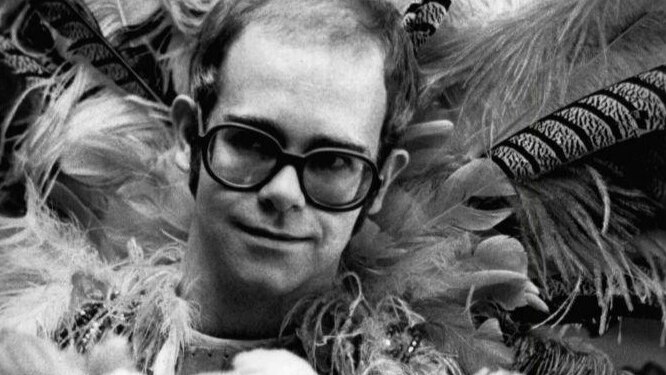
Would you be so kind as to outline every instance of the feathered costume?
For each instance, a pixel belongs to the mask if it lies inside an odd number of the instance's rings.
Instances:
[[[285,338],[246,347],[223,344],[219,350],[197,346],[196,309],[183,300],[179,260],[186,255],[185,240],[193,201],[187,187],[188,161],[178,159],[186,141],[169,124],[167,106],[176,94],[186,92],[189,45],[212,2],[189,0],[135,2],[95,0],[10,1],[0,6],[0,75],[6,88],[2,109],[3,215],[0,219],[0,327],[49,339],[93,358],[99,342],[117,334],[131,341],[133,367],[156,374],[185,373],[203,350],[218,361],[209,370],[228,368],[235,353],[257,346],[284,346],[307,358],[320,373],[466,374],[484,367],[513,369],[529,374],[607,374],[616,372],[608,356],[592,347],[563,340],[538,327],[576,319],[570,313],[588,291],[599,309],[585,314],[602,333],[617,312],[642,306],[664,322],[666,253],[663,228],[666,107],[666,1],[572,0],[486,2],[482,0],[424,1],[393,0],[405,14],[405,27],[411,32],[426,83],[419,111],[400,142],[412,154],[410,167],[387,197],[383,211],[369,219],[350,244],[338,285],[326,295],[301,300],[285,323]]]

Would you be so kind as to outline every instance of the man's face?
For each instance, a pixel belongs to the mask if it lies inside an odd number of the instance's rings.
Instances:
[[[301,154],[322,147],[340,147],[363,151],[370,159],[376,161],[379,145],[379,137],[386,108],[386,92],[383,81],[383,57],[378,47],[370,44],[359,53],[348,49],[288,44],[257,26],[250,26],[230,49],[222,70],[223,89],[207,123],[207,128],[231,120],[276,134],[286,152]],[[328,212],[308,205],[300,188],[296,170],[288,165],[257,191],[233,191],[217,183],[201,168],[196,199],[196,208],[190,242],[201,262],[217,272],[224,282],[276,295],[301,294],[318,290],[328,285],[335,276],[341,255],[349,240],[360,209],[346,212]]]

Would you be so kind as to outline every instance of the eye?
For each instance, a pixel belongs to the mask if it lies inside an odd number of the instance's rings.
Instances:
[[[228,143],[239,149],[250,150],[256,150],[260,149],[265,146],[265,142],[261,142],[262,140],[258,137],[256,133],[245,131],[237,131],[229,136]]]
[[[274,153],[276,147],[273,141],[269,138],[260,133],[243,129],[231,129],[225,132],[224,137],[225,143],[230,147],[239,152],[257,154],[270,154]]]
[[[309,167],[316,170],[334,172],[349,170],[355,170],[356,158],[345,154],[327,153],[313,155],[310,161]]]

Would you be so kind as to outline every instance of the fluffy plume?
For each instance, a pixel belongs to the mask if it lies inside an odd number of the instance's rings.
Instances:
[[[73,375],[84,375],[82,362],[76,360],[76,356],[69,353],[69,355],[59,352],[53,343],[37,337],[33,335],[23,334],[8,330],[0,330],[0,373],[7,375],[20,375],[24,374],[45,375],[49,374],[58,375],[72,374]]]
[[[645,230],[644,223],[658,221],[659,205],[640,190],[623,188],[597,180],[600,175],[589,167],[569,167],[540,180],[519,185],[522,206],[519,214],[524,223],[526,238],[532,256],[533,268],[548,294],[547,279],[556,273],[560,273],[563,280],[572,288],[575,282],[582,279],[594,280],[602,312],[600,331],[603,333],[607,316],[613,297],[620,296],[631,310],[632,296],[645,303],[657,303],[664,308],[665,287],[660,278],[661,269],[666,265],[666,248],[660,243],[647,240],[650,245],[641,245],[636,238]],[[564,200],[567,209],[561,209]]]
[[[167,119],[167,109],[135,97],[124,97],[105,89],[97,89],[95,76],[84,67],[60,77],[44,95],[54,100],[21,137],[21,147],[15,151],[13,168],[8,175],[7,182],[25,177],[37,184],[37,189],[48,195],[55,206],[72,214],[73,218],[89,228],[102,253],[112,258],[122,254],[125,242],[132,236],[145,239],[156,246],[171,241],[164,233],[183,238],[187,229],[192,200],[186,185],[187,171],[177,159],[182,157],[184,142],[163,124]]]
[[[642,1],[629,3],[618,1],[595,0],[591,1],[566,0],[558,1],[525,2],[524,6],[498,17],[487,17],[487,22],[452,23],[448,28],[444,27],[420,50],[419,57],[428,80],[425,107],[429,106],[433,99],[448,109],[439,111],[437,105],[424,111],[439,113],[455,122],[458,152],[478,156],[495,143],[555,109],[587,93],[660,64],[666,59],[663,46],[666,42],[666,30],[663,22],[665,5],[664,1]],[[466,3],[479,5],[477,1],[461,2],[451,7],[452,17],[456,17],[456,8],[464,7]],[[469,17],[464,11],[458,17]]]
[[[85,0],[84,2],[96,19],[101,31],[105,37],[109,38],[123,29],[139,24],[146,20],[150,15],[160,9],[160,0],[154,0],[137,2],[126,0]]]
[[[179,31],[188,36],[196,36],[207,12],[214,7],[219,2],[228,0],[162,0],[162,3],[169,13],[173,20],[174,24]]]
[[[351,274],[346,280],[356,292],[351,294],[342,290],[334,291],[324,295],[301,301],[295,308],[292,316],[301,322],[297,330],[298,338],[302,340],[309,359],[319,371],[346,374],[444,374],[457,375],[463,373],[458,363],[457,354],[439,351],[428,342],[416,347],[408,366],[395,360],[391,353],[391,336],[387,331],[387,327],[412,326],[424,323],[424,319],[410,308],[408,303],[394,297],[387,297],[375,302],[366,300],[357,277]],[[359,347],[356,343],[363,342]]]
[[[561,106],[610,84],[666,62],[666,26],[662,21],[666,15],[666,1],[641,1],[635,2],[566,0],[562,1],[507,1],[501,2],[467,1],[455,2],[451,7],[448,27],[442,27],[420,51],[418,56],[428,80],[421,117],[425,119],[449,119],[455,126],[448,133],[446,146],[432,155],[441,163],[484,155],[494,144]],[[663,269],[666,253],[657,240],[647,247],[633,244],[637,235],[654,227],[660,221],[663,199],[655,187],[662,184],[634,170],[644,168],[647,153],[643,149],[655,150],[660,146],[653,146],[662,135],[650,135],[637,146],[616,146],[569,166],[560,166],[558,170],[538,180],[516,182],[517,204],[533,271],[547,290],[546,281],[553,273],[560,273],[571,289],[579,279],[591,279],[596,287],[604,323],[614,297],[620,296],[631,309],[632,299],[664,306],[664,285],[657,270]],[[490,11],[492,15],[477,17],[474,13],[484,15],[492,7],[515,8],[509,12]],[[633,154],[642,155],[641,161],[635,163]],[[664,158],[659,155],[649,158],[656,161]],[[652,174],[664,175],[660,168]]]
[[[606,354],[585,343],[567,343],[557,338],[552,337],[544,338],[536,338],[540,335],[545,337],[544,333],[537,333],[532,336],[525,337],[516,344],[517,356],[515,368],[519,371],[531,374],[549,373],[578,375],[594,373],[603,374],[617,374],[610,359]]]
[[[129,243],[127,252],[133,256],[121,264],[111,264],[101,261],[96,249],[87,241],[82,231],[74,225],[65,223],[51,214],[41,201],[33,199],[39,196],[33,188],[28,190],[29,201],[28,212],[23,219],[2,218],[0,230],[5,234],[0,242],[2,265],[0,271],[2,286],[0,293],[0,315],[1,327],[34,335],[52,337],[64,327],[74,324],[73,313],[90,300],[90,296],[80,295],[75,291],[78,275],[93,281],[94,290],[85,293],[99,294],[103,289],[115,291],[120,297],[106,301],[108,310],[104,315],[94,317],[101,323],[108,316],[129,316],[135,322],[131,327],[133,365],[143,365],[146,369],[155,362],[157,354],[167,348],[164,338],[173,345],[173,352],[165,354],[165,361],[171,365],[165,374],[173,373],[182,348],[187,339],[192,322],[192,308],[175,293],[181,276],[176,263],[182,254],[180,247],[166,246],[149,257],[133,242]],[[89,365],[98,368],[123,365],[123,361],[103,361],[98,350],[93,350],[87,360]],[[106,346],[101,343],[100,350]],[[119,351],[118,358],[123,358]]]
[[[64,312],[68,310],[71,287],[70,279],[76,267],[83,269],[96,268],[102,271],[106,268],[98,259],[96,251],[90,247],[81,231],[71,224],[64,223],[55,218],[52,213],[44,209],[44,201],[39,198],[34,186],[28,185],[27,215],[20,218],[0,217],[0,233],[4,233],[0,241],[0,281],[0,319],[2,326],[33,334],[42,333],[46,335],[53,334]]]

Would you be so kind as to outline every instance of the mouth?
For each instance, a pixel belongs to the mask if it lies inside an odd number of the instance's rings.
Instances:
[[[309,241],[311,238],[307,236],[295,235],[290,233],[275,231],[263,228],[258,227],[250,226],[237,222],[236,224],[240,229],[249,234],[254,236],[261,237],[269,239],[276,241],[293,242],[298,242]]]

